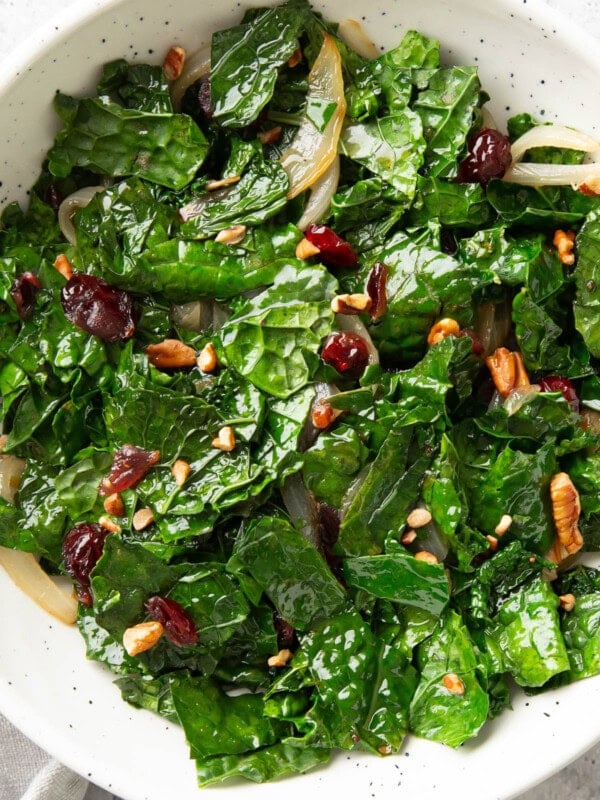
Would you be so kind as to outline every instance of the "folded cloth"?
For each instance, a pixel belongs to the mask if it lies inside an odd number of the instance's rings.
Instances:
[[[85,779],[53,759],[29,740],[0,715],[0,800],[119,800],[111,794],[91,784]]]

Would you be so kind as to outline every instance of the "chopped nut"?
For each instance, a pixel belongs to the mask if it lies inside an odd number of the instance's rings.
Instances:
[[[278,141],[281,135],[282,131],[282,127],[278,125],[265,131],[259,132],[256,137],[264,144],[271,144]]]
[[[578,527],[578,522],[581,509],[578,492],[567,473],[563,472],[553,475],[550,484],[550,493],[552,505],[552,510],[557,536],[553,548],[554,555],[558,556],[557,563],[561,562],[565,557],[579,551],[583,545],[583,538]]]
[[[68,280],[72,277],[74,272],[73,267],[70,261],[65,254],[60,253],[56,258],[53,264],[54,268],[67,280]]]
[[[409,514],[405,522],[412,528],[421,528],[430,523],[432,519],[431,513],[426,508],[414,508]]]
[[[106,497],[103,504],[104,509],[108,515],[120,517],[125,514],[125,507],[122,499],[119,493],[113,493]]]
[[[575,608],[576,600],[575,596],[571,592],[563,595],[559,596],[559,600],[560,606],[563,610],[567,612],[571,612]]]
[[[527,387],[531,385],[529,377],[524,364],[522,356],[520,353],[515,351],[513,354],[513,358],[515,362],[515,388]]]
[[[215,238],[215,242],[216,242],[232,245],[238,244],[244,239],[247,229],[246,225],[235,225],[231,227],[221,230]]]
[[[408,545],[413,543],[417,538],[417,534],[415,530],[410,529],[402,534],[401,539],[401,543],[404,545]]]
[[[191,470],[190,464],[184,460],[178,458],[174,463],[171,469],[172,474],[178,486],[183,486],[190,474]]]
[[[414,557],[418,560],[423,561],[430,564],[438,564],[439,562],[436,556],[432,552],[422,550],[414,554]]]
[[[593,177],[582,183],[577,187],[578,191],[585,195],[592,196],[600,196],[600,178],[596,177],[596,178]]]
[[[368,294],[357,293],[355,294],[342,294],[334,297],[331,303],[331,308],[334,313],[345,314],[357,314],[370,311],[372,301]]]
[[[457,321],[451,318],[445,318],[435,323],[430,329],[427,339],[428,346],[433,346],[449,336],[458,336],[460,332],[460,327]]]
[[[443,678],[443,685],[450,693],[461,696],[465,694],[465,686],[463,682],[457,674],[453,673],[447,673]]]
[[[222,179],[209,182],[206,186],[206,190],[210,192],[225,187],[232,185],[240,181],[240,176],[234,175]]]
[[[528,562],[532,564],[536,563],[537,559],[536,556],[530,556],[528,560]]]
[[[105,516],[101,516],[98,520],[98,523],[105,529],[112,533],[121,531],[121,527],[113,520]]]
[[[168,80],[173,81],[181,76],[185,63],[186,57],[186,53],[185,49],[179,46],[172,46],[169,50],[163,62],[163,71]]]
[[[303,260],[305,260],[320,253],[320,249],[315,245],[310,242],[307,238],[303,238],[296,247],[295,254],[296,258]]]
[[[513,519],[509,514],[504,514],[501,518],[499,522],[494,531],[497,536],[501,536],[505,534],[511,526]]]
[[[8,440],[8,434],[4,434],[0,435],[0,452],[2,452]]]
[[[282,649],[276,655],[269,658],[267,662],[268,666],[273,667],[283,667],[292,659],[293,655],[292,651],[288,649]]]
[[[196,353],[194,349],[177,339],[166,339],[160,343],[149,345],[146,349],[146,354],[151,364],[160,369],[165,369],[189,367],[194,366],[196,362]]]
[[[154,522],[154,514],[151,508],[142,508],[135,512],[132,519],[132,525],[135,531],[142,531]]]
[[[235,447],[235,438],[233,428],[229,426],[225,426],[219,430],[217,437],[213,439],[211,444],[213,448],[228,452],[232,451]]]
[[[503,347],[498,348],[489,356],[485,360],[497,390],[503,397],[507,397],[513,389],[530,385],[529,377],[523,363],[520,353],[515,352]]]
[[[201,350],[196,360],[196,364],[200,370],[207,373],[211,373],[216,369],[218,364],[216,351],[212,342],[208,342]]]
[[[150,649],[157,643],[163,634],[164,630],[163,625],[157,621],[150,621],[140,623],[125,630],[123,637],[123,646],[130,656],[134,656]]]
[[[313,426],[319,430],[324,430],[330,426],[343,412],[339,409],[335,409],[325,400],[320,400],[315,403],[311,413],[311,421]]]
[[[288,60],[286,65],[290,68],[295,68],[302,60],[303,54],[302,56],[302,51],[299,46],[292,54]]]
[[[380,754],[384,755],[388,755],[392,753],[392,746],[389,744],[384,744],[379,746],[378,747],[377,749]]]
[[[575,242],[575,233],[571,231],[566,232],[560,229],[555,231],[553,239],[553,245],[557,248],[559,260],[564,264],[570,266],[574,264],[575,260],[575,256],[573,251]]]
[[[486,535],[486,537],[485,537],[488,542],[490,546],[490,550],[495,551],[498,549],[498,539],[494,536],[490,535]]]

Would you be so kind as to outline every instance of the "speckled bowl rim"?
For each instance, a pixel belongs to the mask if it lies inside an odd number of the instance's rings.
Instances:
[[[20,75],[55,46],[57,42],[73,34],[82,23],[88,22],[110,10],[126,4],[129,0],[78,0],[57,14],[54,18],[23,38],[15,49],[0,60],[0,97]],[[545,27],[555,29],[557,37],[572,45],[573,40],[577,42],[575,49],[586,54],[585,59],[600,73],[600,42],[570,19],[541,0],[492,0],[494,5],[527,21],[539,28]],[[63,737],[59,735],[55,741],[52,736],[52,721],[47,719],[39,720],[33,708],[20,709],[12,697],[0,687],[0,697],[3,713],[29,737],[76,772],[81,771],[80,752],[71,754],[63,747]],[[569,749],[569,741],[561,742],[561,751],[552,754],[547,763],[519,785],[518,791],[510,794],[513,798],[551,776],[585,753],[600,740],[600,730],[598,736]],[[117,786],[113,788],[105,781],[99,781],[110,791],[119,790]],[[501,794],[503,800],[509,800],[509,795]],[[260,0],[256,0],[256,5],[260,5]]]

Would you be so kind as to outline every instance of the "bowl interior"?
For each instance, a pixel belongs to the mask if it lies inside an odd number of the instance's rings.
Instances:
[[[84,645],[76,630],[66,628],[40,611],[0,573],[0,606],[11,611],[3,617],[0,669],[0,707],[18,726],[62,761],[128,800],[197,799],[194,770],[181,731],[147,712],[135,711],[123,703],[109,673],[85,659]],[[441,39],[446,63],[478,64],[483,85],[491,96],[490,109],[500,125],[512,113],[527,111],[542,119],[574,125],[593,133],[600,125],[600,59],[590,40],[540,6],[503,0],[485,3],[468,0],[421,0],[416,4],[391,0],[346,0],[343,5],[332,0],[315,4],[331,18],[352,17],[361,20],[370,37],[385,49],[396,44],[407,29],[414,28]],[[64,15],[51,37],[36,35],[17,64],[6,62],[0,92],[3,113],[0,122],[0,201],[25,199],[58,126],[50,105],[55,90],[78,95],[93,88],[102,62],[121,57],[139,61],[161,62],[170,45],[180,42],[189,52],[209,43],[211,31],[235,23],[247,1],[217,0],[189,3],[182,0],[119,0],[102,4],[89,0]],[[424,741],[409,740],[402,756],[380,760],[358,754],[340,754],[329,767],[285,783],[285,792],[292,798],[307,794],[328,798],[332,791],[363,797],[413,796],[423,800],[457,795],[464,800],[510,797],[557,770],[600,737],[600,719],[587,713],[600,704],[600,680],[595,679],[531,699],[516,695],[514,709],[489,725],[480,740],[455,752]],[[281,785],[220,788],[219,797],[278,798]],[[497,769],[500,763],[510,764],[510,769]]]

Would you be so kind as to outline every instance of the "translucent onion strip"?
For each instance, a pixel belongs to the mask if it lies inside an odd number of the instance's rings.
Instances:
[[[174,323],[180,327],[190,331],[199,332],[207,330],[213,324],[213,302],[203,301],[193,301],[183,304],[173,305],[171,308],[171,317]]]
[[[46,611],[67,624],[73,624],[77,617],[77,598],[73,592],[67,594],[58,587],[40,566],[33,554],[10,549],[0,546],[0,563],[16,586]],[[23,470],[26,464],[24,460],[11,455],[0,455],[0,496],[8,502],[13,503]]]
[[[590,153],[600,149],[600,141],[587,134],[563,125],[539,125],[532,128],[516,140],[511,146],[511,152],[513,163],[519,162],[527,150],[539,147],[550,147],[577,150]]]
[[[170,96],[174,111],[179,112],[181,107],[181,103],[186,90],[195,82],[210,72],[210,46],[208,44],[191,55],[187,56],[182,74],[170,87]]]
[[[381,54],[377,47],[364,31],[361,25],[357,20],[348,18],[339,23],[337,32],[341,39],[353,50],[361,56],[368,59],[375,59]]]
[[[77,244],[76,233],[72,221],[72,217],[78,209],[86,207],[97,193],[105,190],[106,186],[97,185],[88,187],[81,188],[65,198],[61,203],[58,210],[58,220],[62,233],[72,246]]]
[[[74,592],[67,593],[58,587],[40,566],[33,554],[2,547],[0,547],[0,563],[16,586],[47,612],[66,624],[74,624],[77,618],[78,603]]]
[[[297,224],[298,228],[303,231],[311,224],[320,222],[328,213],[331,204],[331,200],[337,189],[340,173],[340,159],[337,155],[326,171],[312,186],[309,200],[300,219]]]
[[[571,186],[576,189],[585,184],[596,185],[600,178],[600,162],[587,163],[576,165],[525,163],[521,162],[510,166],[503,178],[504,181],[529,186]]]
[[[287,478],[280,490],[284,504],[292,522],[309,542],[316,547],[318,546],[317,521],[317,507],[313,496],[306,488],[300,475],[296,474]]]
[[[323,131],[319,130],[308,116],[304,117],[289,148],[284,151],[280,161],[288,176],[290,183],[288,198],[292,198],[311,187],[326,171],[337,156],[338,143],[346,110],[341,58],[333,38],[325,33],[322,47],[308,77],[308,102],[315,101],[321,104],[335,103],[336,108]]]

